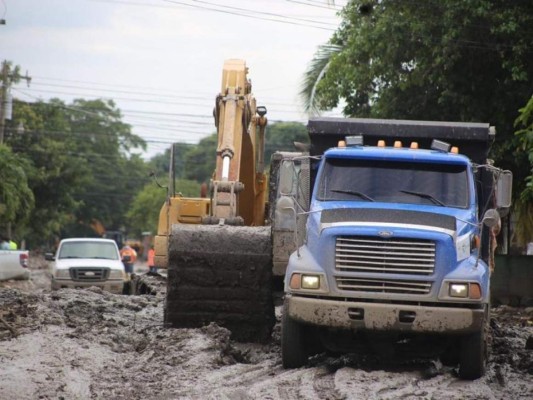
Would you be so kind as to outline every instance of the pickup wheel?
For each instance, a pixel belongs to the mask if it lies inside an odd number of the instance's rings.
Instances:
[[[487,340],[488,332],[488,315],[486,315],[483,326],[480,331],[463,337],[460,344],[459,375],[461,379],[473,380],[482,377],[485,373],[488,355],[488,344]]]
[[[285,299],[283,310],[281,332],[281,341],[282,363],[284,368],[298,368],[303,366],[307,363],[308,354],[306,350],[304,334],[305,329],[302,324],[292,319],[288,314],[288,305]]]

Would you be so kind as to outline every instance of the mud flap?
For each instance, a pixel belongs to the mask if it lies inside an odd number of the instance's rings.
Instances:
[[[272,248],[270,227],[254,227],[207,225],[177,224],[172,227],[169,245],[169,256],[166,303],[165,308],[165,325],[180,328],[200,327],[215,322],[231,331],[233,339],[240,341],[264,342],[269,340],[275,320],[272,290]]]

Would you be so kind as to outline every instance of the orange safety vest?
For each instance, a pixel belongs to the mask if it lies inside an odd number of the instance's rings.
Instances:
[[[148,266],[154,266],[155,264],[155,251],[154,249],[150,249],[148,252],[147,258]]]
[[[132,248],[122,248],[120,252],[122,258],[124,258],[126,256],[130,256],[130,261],[128,262],[133,264],[136,260],[137,256],[135,250]]]

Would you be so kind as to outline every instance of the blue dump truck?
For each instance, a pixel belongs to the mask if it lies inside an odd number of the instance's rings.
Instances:
[[[495,137],[495,129],[488,124],[365,119],[318,118],[309,120],[308,129],[311,144],[308,168],[300,161],[295,167],[293,190],[293,204],[278,211],[296,214],[294,241],[303,243],[289,258],[284,281],[285,293],[282,320],[282,359],[285,369],[304,366],[310,356],[324,349],[341,352],[373,349],[382,354],[391,357],[404,351],[439,356],[445,365],[458,365],[459,376],[464,379],[476,379],[483,375],[486,363],[490,301],[490,277],[500,216],[510,208],[512,173],[496,168],[488,158],[489,148]],[[298,190],[299,185],[311,188],[308,199],[304,190]],[[299,230],[302,218],[306,219],[305,231]],[[309,204],[304,210],[296,204]],[[290,164],[302,158],[292,157]]]

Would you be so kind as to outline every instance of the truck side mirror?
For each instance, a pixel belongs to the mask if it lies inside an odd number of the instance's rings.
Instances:
[[[483,224],[490,228],[497,226],[500,221],[500,216],[497,210],[493,209],[488,209],[485,213],[482,220]]]
[[[496,208],[508,209],[511,205],[512,199],[512,184],[513,176],[511,171],[501,171],[498,176],[496,184]]]
[[[45,260],[48,261],[54,261],[54,254],[52,253],[45,253]]]

